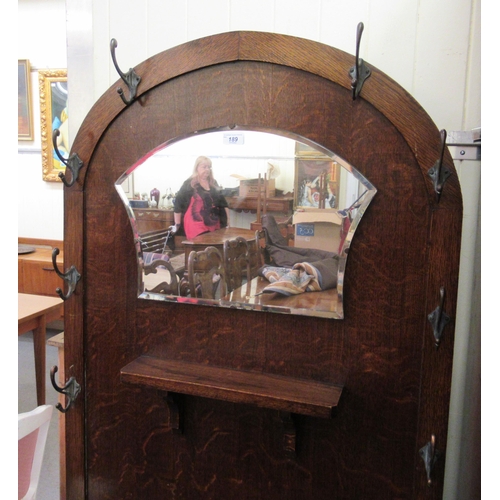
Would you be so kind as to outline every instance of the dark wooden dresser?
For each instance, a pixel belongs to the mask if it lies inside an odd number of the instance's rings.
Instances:
[[[167,210],[151,208],[143,209],[139,209],[135,208],[134,212],[136,219],[138,231],[140,234],[151,231],[166,229],[174,223],[174,214],[173,210]]]

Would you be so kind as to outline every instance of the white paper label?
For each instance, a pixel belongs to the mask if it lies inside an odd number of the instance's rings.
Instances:
[[[244,143],[244,134],[242,133],[225,133],[223,136],[223,144],[226,145],[243,145]]]

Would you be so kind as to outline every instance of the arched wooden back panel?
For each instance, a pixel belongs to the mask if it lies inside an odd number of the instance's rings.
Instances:
[[[445,152],[443,165],[452,172],[438,201],[428,171],[440,157],[440,133],[421,107],[397,84],[374,67],[358,98],[353,101],[348,73],[355,57],[313,41],[267,33],[233,32],[194,41],[158,54],[134,68],[141,79],[136,100],[126,107],[116,90],[125,86],[121,79],[107,91],[89,112],[71,148],[85,164],[75,185],[65,189],[65,265],[75,266],[83,276],[65,308],[65,371],[82,385],[82,393],[67,414],[67,489],[69,498],[225,499],[438,498],[442,497],[453,348],[453,320],[445,329],[438,349],[428,317],[440,303],[440,289],[445,290],[444,311],[455,318],[462,208],[459,184],[449,152]],[[135,245],[127,214],[113,184],[123,172],[159,144],[195,131],[233,125],[292,132],[323,145],[349,161],[379,189],[361,222],[350,249],[344,288],[344,320],[336,320],[138,300]],[[440,457],[432,470],[430,486],[419,450],[434,440]],[[324,389],[327,399],[341,392],[338,408],[329,416],[319,402]],[[209,386],[210,377],[235,379],[222,391]],[[200,386],[175,378],[184,370],[199,375]]]

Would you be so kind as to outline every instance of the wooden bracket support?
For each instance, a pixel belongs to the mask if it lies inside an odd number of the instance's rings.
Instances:
[[[182,434],[183,430],[182,425],[182,410],[180,410],[180,406],[179,395],[169,392],[163,396],[164,401],[166,402],[168,419],[169,426],[172,430]]]
[[[282,421],[283,425],[283,447],[285,452],[287,456],[291,458],[295,458],[296,454],[296,438],[297,436],[296,427],[293,416],[290,412],[280,411],[280,417]]]

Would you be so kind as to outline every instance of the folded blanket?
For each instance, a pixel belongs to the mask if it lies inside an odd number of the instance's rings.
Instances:
[[[323,250],[288,246],[280,232],[274,217],[266,214],[262,219],[262,224],[266,231],[266,252],[270,263],[261,270],[260,274],[268,279],[272,283],[263,291],[281,293],[287,295],[302,293],[308,291],[317,291],[326,290],[337,286],[337,282],[339,262],[339,257],[336,253]]]
[[[320,291],[320,287],[318,277],[316,271],[309,265],[307,269],[306,266],[301,264],[297,264],[292,269],[271,267],[264,268],[262,272],[264,276],[271,283],[263,289],[263,293],[278,293],[284,295],[294,295],[310,291]]]
[[[298,256],[307,256],[315,260],[319,260],[325,258],[338,255],[334,252],[317,249],[293,247],[288,246],[288,241],[284,238],[276,221],[272,215],[266,214],[262,216],[262,226],[266,234],[266,246],[273,250],[276,249],[276,259],[281,260],[285,260],[290,259],[294,261],[292,265],[298,262],[297,259]],[[274,254],[270,256],[274,259]]]
[[[274,265],[278,267],[292,267],[296,264],[303,262],[315,262],[327,259],[338,259],[338,255],[335,253],[317,249],[283,246],[278,244],[266,244],[266,250],[271,262]]]
[[[263,293],[277,293],[289,296],[307,292],[322,291],[321,280],[321,276],[315,267],[308,263],[295,264],[292,269],[275,267],[264,267],[261,272],[262,275],[271,283],[262,290]]]

